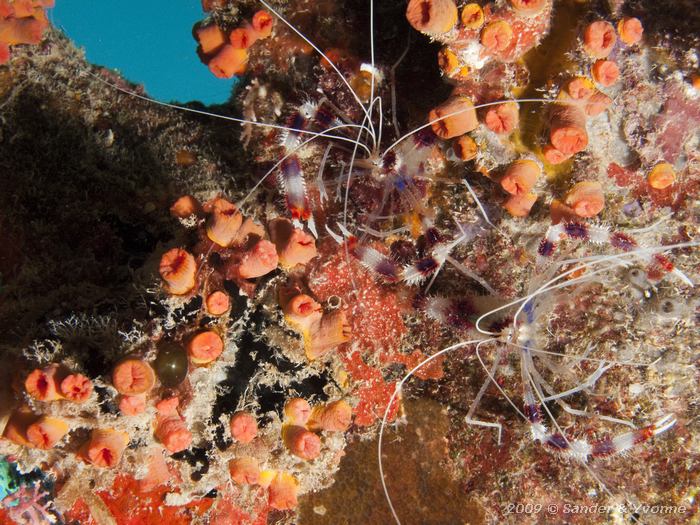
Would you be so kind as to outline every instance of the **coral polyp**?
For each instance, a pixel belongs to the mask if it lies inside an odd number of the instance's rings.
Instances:
[[[697,88],[697,34],[675,30],[651,2],[550,0],[322,2],[206,1],[191,36],[205,76],[239,79],[228,103],[215,108],[159,102],[111,71],[89,64],[58,29],[45,32],[48,2],[0,1],[0,71],[2,176],[17,193],[0,195],[1,288],[0,452],[7,467],[0,518],[11,523],[336,523],[684,523],[697,517],[699,407],[696,393],[700,262],[698,232],[700,93]]]

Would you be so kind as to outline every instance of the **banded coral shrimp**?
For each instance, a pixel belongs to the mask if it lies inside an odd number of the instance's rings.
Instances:
[[[423,367],[449,353],[470,349],[469,356],[475,357],[486,377],[467,410],[449,408],[458,412],[466,424],[496,430],[499,448],[502,444],[502,423],[477,419],[475,415],[480,404],[486,399],[485,394],[492,385],[518,415],[530,428],[530,438],[550,453],[581,464],[599,487],[602,495],[611,496],[621,516],[628,516],[635,522],[655,522],[656,516],[638,514],[631,509],[640,506],[626,495],[620,501],[614,486],[608,487],[597,465],[597,459],[625,456],[637,446],[671,429],[677,422],[675,415],[660,413],[655,420],[642,422],[640,429],[629,421],[596,412],[573,408],[568,400],[585,392],[593,397],[600,395],[591,391],[611,367],[635,367],[640,370],[656,365],[663,357],[651,353],[647,362],[638,362],[639,355],[627,351],[598,354],[591,353],[600,343],[593,337],[571,345],[583,349],[580,354],[565,347],[562,351],[545,351],[542,343],[556,335],[551,326],[543,330],[546,334],[537,335],[537,324],[545,324],[542,318],[551,318],[557,305],[572,301],[577,288],[585,288],[606,274],[620,272],[621,268],[634,268],[621,274],[633,284],[648,283],[659,280],[657,257],[667,249],[697,247],[697,241],[653,248],[627,248],[626,253],[564,259],[553,262],[547,270],[532,277],[526,296],[476,315],[474,324],[478,337],[446,347],[422,361],[401,377],[383,416],[378,439],[378,462],[382,485],[395,521],[401,523],[400,513],[393,503],[388,486],[394,473],[385,471],[383,464],[384,436],[393,402],[402,398],[405,383]],[[569,418],[569,427],[578,418],[592,418],[612,425],[632,427],[612,437],[595,435],[594,440],[576,434],[557,421],[556,411]],[[444,299],[435,301],[433,316],[455,327],[449,311],[458,301]],[[495,322],[495,332],[482,326],[500,312],[516,310],[504,321]],[[558,392],[534,363],[543,365],[555,383],[574,385]],[[499,519],[509,519],[505,506],[492,504]],[[685,284],[690,281],[681,271],[667,267],[678,281]],[[473,463],[467,459],[464,464],[490,469],[488,460],[483,458]],[[589,375],[580,378],[581,363],[587,363],[594,367]],[[489,360],[479,349],[495,345],[494,354]],[[520,408],[513,399],[511,388],[520,393],[522,399]],[[649,263],[643,271],[633,266],[634,259]],[[520,375],[512,368],[514,359],[519,361]],[[551,497],[553,509],[562,507],[555,497]],[[519,355],[508,358],[509,347]],[[536,500],[527,497],[520,506]],[[549,420],[552,430],[548,432],[545,420]],[[542,523],[541,518],[535,517],[535,522]],[[465,299],[474,302],[479,298]]]
[[[357,165],[365,164],[368,170],[376,175],[384,164],[376,162],[379,160],[377,159],[386,160],[386,154],[394,150],[386,149],[384,154],[380,155],[373,151],[372,136],[372,120],[366,113],[364,122],[360,125],[352,124],[337,124],[349,127],[346,129],[358,129],[358,135],[362,134],[369,139],[363,142],[359,137],[353,140],[352,136],[336,135],[331,139],[353,145],[354,149],[349,152],[343,152],[351,154],[349,163],[347,163],[347,176],[338,178],[345,184],[345,189],[344,200],[341,201],[344,209],[341,223],[348,230],[348,235],[352,235],[347,227],[350,222],[347,216],[349,210],[350,184],[352,178],[360,175],[354,168]],[[303,141],[297,144],[299,149],[309,144],[311,140],[316,138],[321,139],[329,139],[330,135],[329,130],[322,131],[318,129],[303,129],[300,127],[288,127],[288,129],[279,131],[295,134],[310,135],[309,141]],[[444,258],[438,255],[433,254],[429,257],[433,259],[431,263],[431,273],[427,273],[420,272],[421,278],[421,282],[429,278],[431,279],[438,274],[432,269],[437,269],[443,265],[439,259]],[[292,199],[294,205],[290,211],[293,217],[296,212],[299,219],[303,219],[307,209],[307,204],[304,200],[299,201]],[[300,181],[300,170],[296,169],[295,163],[288,163],[286,166],[287,170],[281,170],[289,177],[297,177],[293,180]],[[319,164],[319,172],[323,172],[325,162],[323,159],[330,159],[330,153],[326,154],[329,150],[330,143],[325,143],[325,149],[321,146],[320,151],[323,155]],[[293,156],[292,148],[297,147],[295,143],[289,150],[284,152],[284,158],[280,161],[278,165],[271,170],[272,175],[275,171],[276,167],[283,166],[286,159]],[[374,107],[379,108],[382,99],[374,97],[370,103],[370,108],[367,108],[367,113],[371,114]],[[389,187],[393,189],[398,186],[403,189],[404,179],[392,178]],[[367,159],[358,159],[356,154],[358,150],[365,151],[368,155]],[[595,371],[586,384],[592,384],[596,383],[600,376],[595,376]],[[372,225],[360,225],[358,231],[362,231],[360,227],[369,230]],[[300,184],[296,184],[291,187],[296,190],[302,187]],[[292,193],[296,198],[303,194],[299,192]],[[447,118],[457,114],[454,113],[441,118]],[[374,83],[374,74],[371,74],[371,82]],[[380,233],[379,237],[385,233],[378,230],[373,230]],[[372,154],[376,157],[372,166]],[[412,281],[415,279],[405,278],[406,282]],[[401,144],[411,144],[408,140]],[[378,116],[381,117],[383,112],[379,111]],[[359,128],[351,128],[351,126],[359,126]],[[312,173],[316,170],[306,170]],[[449,247],[449,242],[444,244]],[[403,195],[409,195],[406,191]],[[420,140],[420,135],[416,140]],[[409,148],[409,152],[414,151]],[[381,125],[378,129],[382,129]],[[428,124],[435,123],[435,121]],[[447,260],[446,255],[444,259]]]

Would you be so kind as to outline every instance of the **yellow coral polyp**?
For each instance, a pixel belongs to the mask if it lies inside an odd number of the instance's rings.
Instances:
[[[461,15],[461,21],[464,28],[470,30],[478,30],[483,26],[485,19],[483,10],[480,5],[473,3],[469,3],[462,8]]]
[[[667,188],[675,182],[676,178],[675,170],[671,164],[667,162],[660,162],[650,172],[647,178],[648,183],[652,188],[660,190]]]

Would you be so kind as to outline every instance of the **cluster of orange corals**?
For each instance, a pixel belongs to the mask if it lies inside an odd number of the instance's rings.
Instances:
[[[512,87],[507,80],[519,66],[514,63],[539,42],[548,32],[553,2],[546,0],[516,0],[483,6],[470,2],[459,9],[452,0],[411,0],[406,11],[407,19],[414,28],[445,44],[437,57],[444,76],[456,86],[448,100],[431,111],[428,118],[436,135],[443,139],[453,139],[452,149],[453,158],[468,162],[479,155],[479,146],[469,134],[481,126],[505,140],[519,128],[519,107],[516,102],[499,102]],[[566,81],[550,110],[546,125],[549,141],[542,149],[509,164],[505,169],[495,170],[488,175],[499,182],[506,195],[501,205],[514,217],[527,217],[538,196],[532,191],[546,164],[554,165],[563,163],[588,147],[587,120],[600,114],[611,105],[612,99],[599,89],[614,86],[620,75],[619,67],[610,57],[618,45],[634,46],[642,39],[643,27],[637,18],[622,18],[615,29],[608,21],[594,21],[583,28],[581,36],[583,53],[591,60],[590,71],[592,79],[578,76]],[[604,208],[603,190],[597,182],[582,182],[572,187],[562,200],[555,199],[552,204],[552,216],[555,221],[577,217],[594,217]],[[672,183],[672,173],[661,166],[650,179],[651,187],[661,187]],[[485,105],[478,113],[474,104]]]
[[[239,27],[227,32],[215,23],[204,25],[195,29],[195,35],[199,45],[200,56],[214,75],[220,78],[228,78],[245,72],[248,60],[248,49],[257,41],[268,37],[272,34],[273,18],[267,11],[261,10],[254,14],[250,23],[246,22]]]
[[[512,0],[500,3],[498,7],[490,3],[483,7],[476,3],[466,3],[459,11],[453,0],[411,0],[407,6],[406,16],[410,24],[416,29],[436,40],[446,44],[439,56],[439,63],[444,74],[449,78],[459,81],[479,73],[489,62],[514,62],[539,43],[548,30],[552,6],[551,0]]]
[[[35,402],[48,404],[61,402],[86,403],[93,394],[93,383],[83,374],[71,373],[56,363],[36,369],[27,375],[24,382],[24,393]],[[46,415],[36,415],[29,406],[23,406],[13,412],[4,430],[3,438],[22,446],[46,450],[56,447],[74,427],[80,426],[80,422],[73,422],[69,418]],[[91,432],[89,439],[83,443],[77,453],[78,458],[97,467],[114,467],[119,461],[129,441],[129,436],[124,432],[108,428],[95,428]]]
[[[342,400],[319,405],[312,408],[307,401],[301,398],[293,398],[287,401],[284,409],[285,421],[282,427],[282,439],[291,454],[305,461],[313,461],[321,454],[321,440],[316,432],[345,432],[351,424],[352,410],[349,404]],[[298,480],[292,474],[283,471],[262,469],[257,459],[252,455],[242,455],[231,460],[228,465],[231,478],[237,485],[256,485],[268,490],[268,502],[271,507],[280,510],[287,510],[297,506]],[[231,435],[236,442],[247,444],[253,442],[258,432],[257,423],[252,415],[246,412],[238,412],[232,416],[230,423]]]
[[[46,14],[45,9],[54,6],[54,0],[0,0],[0,64],[6,63],[10,57],[10,46],[25,44],[38,44],[49,24]]]

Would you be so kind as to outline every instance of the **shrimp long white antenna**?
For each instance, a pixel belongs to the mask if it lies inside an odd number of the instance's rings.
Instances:
[[[334,126],[322,132],[315,133],[314,136],[304,141],[285,155],[276,163],[272,167],[253,187],[246,196],[237,203],[237,207],[240,208],[265,180],[270,175],[288,158],[296,153],[296,152],[307,144],[322,136],[328,137],[327,132],[337,129],[346,127],[348,125],[343,124]],[[358,145],[366,148],[369,154],[369,149],[363,144],[358,144]],[[355,142],[350,139],[346,139],[352,142]]]
[[[574,102],[565,102],[556,100],[532,98],[534,99],[509,99],[489,102],[461,109],[435,119],[408,132],[396,140],[388,147],[383,152],[382,157],[387,153],[393,149],[407,138],[416,133],[431,126],[436,123],[448,118],[470,111],[483,108],[510,102],[525,103],[534,102],[541,103],[552,103],[574,105],[581,105]]]
[[[268,4],[265,0],[258,0],[263,5],[286,25],[306,42],[328,62],[329,64],[349,90],[355,100],[363,111],[371,129],[369,133],[373,140],[373,143],[376,144],[376,137],[370,114],[355,91],[342,73],[335,64],[328,56],[324,53],[307,37],[285,18]]]
[[[378,464],[380,475],[380,480],[384,493],[386,499],[393,517],[397,525],[402,525],[398,516],[387,487],[383,466],[382,455],[383,436],[391,408],[399,395],[405,382],[423,366],[440,356],[452,351],[458,349],[474,344],[490,341],[496,339],[476,339],[473,340],[461,342],[445,348],[426,358],[410,370],[397,384],[387,404],[380,426],[377,449],[378,457]]]
[[[462,182],[466,187],[477,205],[485,221],[491,226],[498,231],[500,231],[491,221],[488,216],[483,206],[473,190],[471,186],[466,179],[463,179]]]
[[[410,49],[411,41],[411,34],[409,31],[408,40],[406,47],[396,62],[392,66],[390,70],[391,94],[392,116],[392,122],[395,130],[396,136],[400,136],[400,129],[398,123],[396,111],[397,104],[396,89],[396,69],[404,59]]]
[[[104,84],[122,93],[138,99],[164,107],[178,110],[190,113],[219,119],[238,123],[245,124],[272,129],[297,132],[302,134],[317,136],[323,133],[303,129],[291,128],[277,124],[253,121],[197,109],[158,100],[127,89],[111,82],[90,71],[84,70],[83,73],[92,77]],[[369,131],[366,127],[355,124],[346,124],[342,126],[336,126],[332,129],[355,128],[362,128]],[[329,138],[346,141],[353,142],[351,138],[338,135],[324,135]]]

